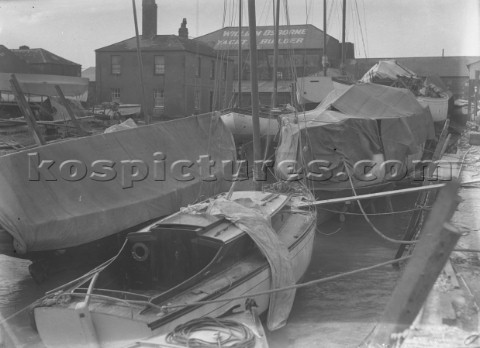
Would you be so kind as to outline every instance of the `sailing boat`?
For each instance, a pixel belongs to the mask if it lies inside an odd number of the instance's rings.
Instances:
[[[303,187],[288,187],[287,193],[260,191],[231,191],[186,208],[166,218],[154,222],[143,229],[128,234],[124,245],[115,257],[78,279],[48,293],[33,309],[36,326],[42,340],[47,347],[83,346],[94,347],[150,346],[163,340],[164,336],[178,325],[200,317],[218,317],[231,314],[236,308],[246,309],[245,298],[255,301],[259,313],[268,311],[268,326],[271,330],[283,327],[293,304],[294,291],[281,291],[271,295],[258,293],[262,291],[291,285],[301,278],[310,263],[316,226],[315,210],[299,210],[297,205],[313,198]],[[255,159],[261,156],[259,149],[258,94],[255,69],[252,69],[252,100]],[[255,15],[254,0],[249,0],[250,31],[255,33]],[[256,51],[256,43],[253,38],[251,45],[252,52]],[[252,54],[252,66],[256,66],[255,54]]]
[[[253,131],[252,110],[242,108],[242,24],[242,0],[239,0],[239,21],[238,32],[239,36],[238,45],[238,87],[237,108],[224,112],[221,117],[226,126],[232,133],[237,143],[243,143],[245,139],[251,138]],[[280,6],[280,1],[276,0],[276,5],[274,10],[275,14],[274,23],[274,35],[273,80],[272,102],[270,107],[266,108],[259,113],[259,131],[261,137],[273,137],[277,135],[279,130],[279,124],[275,117],[282,113],[287,113],[291,112],[293,108],[279,109],[277,103],[277,89],[278,79],[277,75],[278,55],[279,48],[278,43],[278,39]]]

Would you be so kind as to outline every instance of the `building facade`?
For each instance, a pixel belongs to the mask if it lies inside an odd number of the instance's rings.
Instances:
[[[325,44],[323,31],[312,25],[301,25],[279,26],[279,53],[277,75],[279,90],[279,100],[280,104],[291,102],[292,86],[296,81],[296,77],[303,77],[323,71],[322,58],[326,47],[329,67],[339,68],[341,60],[341,45],[338,40],[329,35]],[[240,80],[249,82],[250,76],[250,70],[249,31],[248,27],[226,27],[195,39],[207,44],[223,55],[233,59],[234,67],[234,92],[238,93],[237,88],[239,76],[238,71],[239,41],[241,35],[242,63],[242,70]],[[261,103],[269,105],[273,87],[273,75],[274,47],[274,26],[258,26],[256,33],[258,64],[257,70],[260,82],[259,90]],[[248,82],[242,85],[242,106],[244,99],[246,106],[250,104],[249,98],[250,90]],[[346,59],[354,59],[353,43],[346,43]]]
[[[160,116],[164,118],[176,118],[220,109],[226,107],[230,101],[232,92],[233,66],[231,59],[219,57],[216,51],[204,43],[189,39],[185,18],[179,30],[179,35],[156,35],[156,6],[155,1],[143,1],[143,32],[140,42],[143,70],[143,89],[145,93],[145,103],[146,111],[156,116]],[[142,97],[142,86],[140,80],[140,71],[137,53],[136,38],[134,37],[96,50],[96,102],[103,102],[115,101],[121,103],[141,103]]]

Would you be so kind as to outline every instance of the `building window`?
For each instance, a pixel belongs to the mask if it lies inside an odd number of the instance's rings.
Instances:
[[[165,61],[164,56],[154,56],[154,74],[157,75],[163,75],[165,72]]]
[[[225,80],[226,82],[227,78],[227,63],[224,63],[223,76],[223,80]]]
[[[215,78],[215,61],[213,60],[211,60],[211,67],[210,74],[210,78],[213,79]]]
[[[200,77],[201,75],[201,59],[199,56],[197,59],[197,66],[196,77]]]
[[[111,96],[112,102],[120,102],[120,88],[111,88]]]
[[[199,89],[195,89],[197,90],[194,90],[194,109],[197,111],[199,111],[201,106],[201,93]]]
[[[154,104],[154,108],[156,109],[160,109],[162,112],[164,109],[165,104],[164,95],[164,90],[162,89],[154,89],[153,92]]]
[[[120,75],[121,73],[121,56],[116,55],[112,55],[111,58],[111,74],[114,75]]]

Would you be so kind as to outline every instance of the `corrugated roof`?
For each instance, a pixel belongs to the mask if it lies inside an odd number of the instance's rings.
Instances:
[[[324,46],[323,39],[323,31],[310,24],[297,25],[280,26],[279,31],[279,49],[319,49]],[[238,49],[238,27],[226,27],[194,39],[206,43],[218,50]],[[274,26],[257,26],[257,47],[260,49],[273,49],[274,45]],[[249,27],[242,27],[242,49],[249,49]],[[338,45],[338,40],[327,34],[327,40],[334,40]]]
[[[25,61],[30,64],[48,64],[71,65],[79,66],[81,65],[63,58],[42,48],[34,48],[32,49],[12,49],[11,51],[19,57]]]
[[[150,39],[144,38],[140,38],[140,47],[142,51],[186,51],[203,55],[216,57],[217,55],[216,51],[206,44],[200,41],[184,38],[174,35],[157,35]],[[96,52],[107,52],[130,51],[136,51],[137,48],[136,37],[133,37],[105,47],[97,49]]]
[[[0,44],[0,72],[7,73],[28,73],[33,72],[31,68],[25,61],[18,57],[10,50],[6,47]]]

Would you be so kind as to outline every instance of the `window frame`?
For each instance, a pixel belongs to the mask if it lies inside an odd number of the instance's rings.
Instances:
[[[165,108],[165,94],[164,96],[165,90],[162,88],[154,88],[153,91],[153,104],[155,109],[159,109],[164,110]],[[157,100],[158,100],[161,99],[162,101],[161,105],[157,105]],[[156,95],[160,94],[160,96],[158,96]]]
[[[199,89],[194,89],[194,106],[193,104],[194,110],[199,111],[201,110],[201,90]]]
[[[111,75],[117,75],[115,76],[121,75],[122,65],[122,56],[120,55],[111,55],[110,58],[110,71]],[[114,63],[114,58],[118,58],[118,62],[116,63]],[[118,68],[118,72],[117,70]]]
[[[201,77],[201,57],[197,57],[197,61],[196,72],[195,76],[197,77]]]
[[[165,56],[163,55],[154,55],[154,75],[159,76],[164,75],[165,73],[166,64],[165,63]],[[157,64],[157,58],[162,58],[163,62],[163,64]],[[157,72],[157,67],[162,67],[163,65],[163,69],[158,69],[160,70],[163,72]]]
[[[119,102],[121,98],[121,89],[119,88],[111,88],[110,91],[111,101],[114,102]]]
[[[215,79],[215,76],[216,64],[215,60],[211,60],[211,64],[210,79]]]

